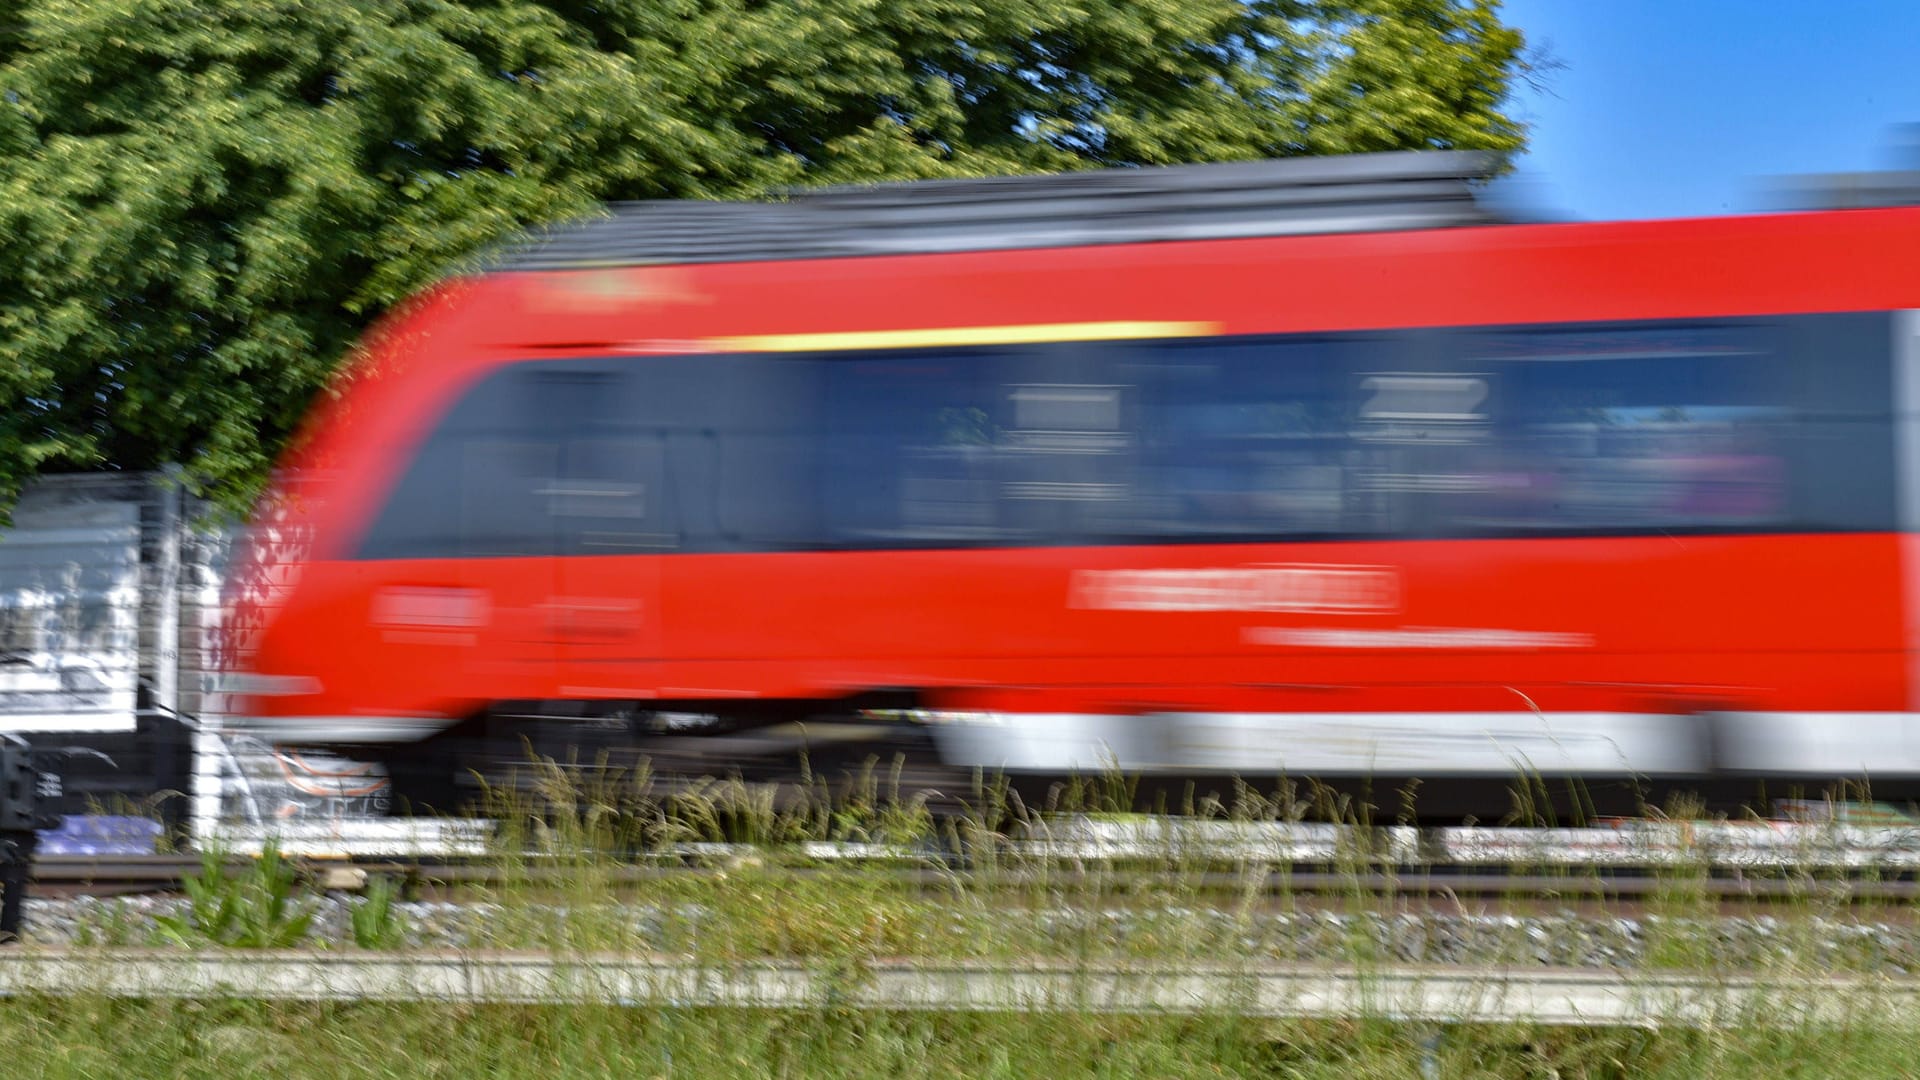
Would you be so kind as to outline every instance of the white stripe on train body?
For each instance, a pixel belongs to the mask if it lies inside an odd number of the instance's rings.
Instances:
[[[1188,772],[1247,776],[1512,776],[1522,773],[1597,776],[1704,776],[1718,773],[1830,779],[1920,777],[1920,712],[1729,712],[1693,714],[1515,711],[1511,712],[1351,713],[1168,713],[1142,714],[945,712],[920,714],[930,720],[942,758],[950,764],[1018,772],[1068,773],[1113,769],[1143,773]],[[418,740],[452,724],[446,718],[398,717],[227,718],[223,727],[288,744],[327,740],[370,744]]]
[[[1920,713],[1762,712],[1682,714],[1513,712],[1451,713],[1167,713],[1139,715],[954,713],[933,727],[943,756],[951,764],[1020,772],[1061,772],[1109,769],[1141,773],[1189,772],[1243,775],[1509,776],[1526,773],[1602,776],[1700,776],[1722,773],[1833,779],[1920,776]]]

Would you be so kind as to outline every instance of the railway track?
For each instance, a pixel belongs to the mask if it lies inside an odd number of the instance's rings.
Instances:
[[[1640,844],[1637,851],[1565,834],[1600,830],[1481,830],[1477,837],[1394,836],[1391,829],[1378,848],[1364,852],[1315,833],[1253,851],[1245,838],[1208,849],[1155,847],[1111,835],[1025,842],[986,866],[933,849],[818,843],[773,848],[728,844],[685,844],[626,858],[595,858],[587,870],[579,859],[452,854],[398,856],[291,844],[296,869],[309,888],[354,892],[376,875],[404,883],[414,896],[456,900],[479,889],[559,887],[589,876],[612,891],[638,893],[670,879],[728,875],[748,867],[773,867],[793,879],[849,877],[915,890],[966,889],[1012,895],[1061,886],[1149,896],[1173,887],[1193,896],[1258,896],[1276,902],[1336,903],[1359,897],[1435,908],[1498,902],[1516,908],[1607,905],[1618,911],[1682,897],[1732,910],[1757,910],[1818,900],[1856,905],[1898,906],[1920,900],[1920,859],[1888,840],[1816,850],[1803,843],[1766,852],[1751,843],[1736,850],[1701,843],[1685,850]],[[47,855],[34,860],[31,894],[51,898],[179,893],[188,877],[203,872],[199,855]],[[256,855],[240,851],[226,860],[230,873],[243,871]]]
[[[1820,979],[1550,969],[1221,965],[1015,964],[885,961],[868,964],[857,980],[797,962],[708,965],[672,959],[613,956],[555,958],[537,955],[256,953],[249,955],[160,953],[124,949],[95,956],[31,951],[0,955],[0,995],[148,1000],[217,998],[307,1002],[413,1001],[463,1005],[526,1004],[819,1010],[823,1004],[864,1011],[1075,1012],[1166,1016],[1220,1014],[1254,1018],[1375,1019],[1439,1025],[1513,1023],[1560,1027],[1715,1027],[1755,1023],[1787,1030],[1810,1024],[1899,1029],[1920,1021],[1920,981],[1837,976]]]

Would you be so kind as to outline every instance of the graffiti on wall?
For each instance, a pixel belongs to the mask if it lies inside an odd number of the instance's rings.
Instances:
[[[338,823],[355,819],[383,817],[388,811],[390,783],[378,766],[330,755],[279,750],[249,736],[228,733],[219,736],[221,761],[219,770],[218,817],[220,821],[251,825],[322,822]]]

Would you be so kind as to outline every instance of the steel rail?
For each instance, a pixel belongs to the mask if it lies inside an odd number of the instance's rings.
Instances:
[[[614,889],[637,888],[667,880],[726,875],[759,861],[785,875],[828,879],[854,872],[902,887],[929,890],[965,889],[985,892],[1109,886],[1117,893],[1164,884],[1199,893],[1242,893],[1251,890],[1268,897],[1344,895],[1444,901],[1483,899],[1592,901],[1617,900],[1642,901],[1670,895],[1692,895],[1720,902],[1794,903],[1816,898],[1861,903],[1901,903],[1920,899],[1920,881],[1906,876],[1861,876],[1849,873],[1764,875],[1725,872],[1676,875],[1670,867],[1569,867],[1556,874],[1537,867],[1503,872],[1481,867],[1343,868],[1321,863],[1245,870],[1021,863],[984,869],[939,865],[934,859],[877,861],[854,870],[847,862],[793,863],[749,853],[718,860],[583,863],[530,859],[511,866],[481,860],[295,859],[303,879],[322,889],[353,891],[377,874],[434,892],[467,887],[545,887],[592,878]],[[198,856],[105,857],[62,855],[37,859],[31,883],[37,893],[67,896],[178,892],[187,877],[203,870]],[[241,872],[254,860],[240,855],[224,861],[229,873]]]
[[[417,1002],[431,1004],[601,1005],[656,1008],[851,1009],[880,1011],[1035,1012],[1068,1011],[1173,1015],[1216,1013],[1266,1018],[1368,1018],[1437,1024],[1520,1023],[1560,1026],[1848,1025],[1899,1028],[1920,1024],[1920,979],[1856,977],[1774,977],[1516,968],[1186,967],[1099,964],[872,962],[855,971],[824,971],[817,965],[794,962],[710,964],[660,957],[475,953],[273,953],[25,950],[0,954],[0,997],[40,996],[133,999],[233,998],[306,1002]]]

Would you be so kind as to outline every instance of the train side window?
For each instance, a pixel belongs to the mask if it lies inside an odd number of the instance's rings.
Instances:
[[[617,534],[634,534],[632,508],[643,503],[618,494],[641,486],[634,473],[658,472],[658,457],[642,446],[619,446],[610,391],[622,375],[611,361],[512,364],[492,372],[462,395],[428,434],[360,546],[359,557],[367,559],[538,556],[583,549]]]
[[[589,430],[561,442],[562,455],[558,469],[548,474],[550,482],[537,491],[544,503],[535,509],[551,516],[559,535],[558,549],[565,554],[600,555],[670,550],[679,546],[680,539],[671,522],[672,493],[669,487],[666,443],[657,433],[615,429],[604,431]]]
[[[398,558],[1279,539],[1321,536],[1478,536],[1691,531],[1891,529],[1894,519],[1889,317],[1872,313],[1736,320],[1205,339],[792,356],[649,357],[514,364],[491,373],[460,398],[421,446],[361,547],[360,558]]]
[[[461,459],[457,490],[459,516],[449,536],[438,536],[438,556],[479,557],[532,556],[553,553],[559,541],[555,521],[547,512],[548,500],[545,490],[558,472],[562,452],[556,440],[524,437],[512,432],[480,432],[453,436],[447,448]]]
[[[1812,531],[1891,531],[1897,527],[1892,375],[1894,317],[1884,312],[1796,315],[1781,320],[1796,380],[1789,392],[1799,408],[1789,465],[1795,527]]]
[[[1539,328],[1472,336],[1464,363],[1493,370],[1503,396],[1492,453],[1454,506],[1464,525],[1473,531],[1628,532],[1745,529],[1781,526],[1790,519],[1789,462],[1795,414],[1778,332],[1765,324],[1662,325]]]
[[[635,357],[619,361],[625,377],[606,427],[631,445],[623,460],[644,473],[629,478],[652,492],[644,501],[648,539],[634,550],[751,551],[817,546],[818,538],[815,462],[817,458],[816,365],[806,359],[764,355]]]
[[[1380,351],[1373,343],[1309,337],[1157,342],[1130,347],[1121,380],[1140,387],[1139,444],[1129,522],[1114,531],[1144,540],[1215,537],[1276,537],[1375,532],[1384,523],[1366,507],[1353,485],[1352,438],[1356,402],[1347,382],[1359,356]]]
[[[704,546],[721,551],[786,550],[821,546],[820,456],[822,427],[819,409],[822,363],[817,357],[763,354],[719,359],[710,367],[713,386],[707,451],[711,466],[711,534]]]
[[[479,550],[509,554],[524,554],[535,542],[527,536],[508,537],[506,524],[528,520],[511,509],[514,502],[524,509],[531,496],[531,478],[521,499],[513,500],[503,479],[537,469],[542,449],[537,442],[504,429],[497,421],[503,398],[491,377],[468,392],[426,436],[407,465],[358,549],[359,559],[455,558],[475,554],[474,531],[486,534]],[[498,485],[493,498],[479,497],[482,489]]]
[[[553,551],[556,538],[537,491],[551,480],[560,454],[557,443],[501,432],[461,432],[441,430],[432,434],[410,463],[358,549],[359,559],[408,559],[536,555]]]
[[[1002,419],[989,369],[1004,354],[961,349],[824,358],[821,362],[824,371],[823,454],[820,464],[820,497],[825,510],[824,541],[835,546],[938,546],[1006,542],[1012,534],[1002,517],[999,443],[1003,442]]]

